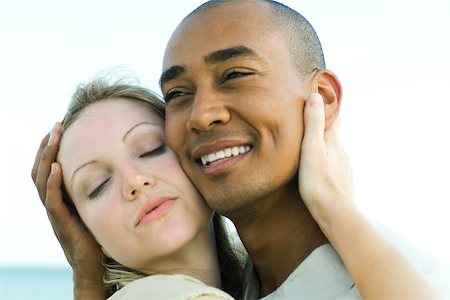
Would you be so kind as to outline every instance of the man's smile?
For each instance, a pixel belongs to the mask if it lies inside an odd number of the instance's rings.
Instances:
[[[244,146],[238,146],[226,148],[213,153],[211,153],[201,156],[201,162],[203,166],[207,165],[218,160],[231,157],[232,156],[238,156],[238,155],[247,153],[252,148],[248,145]]]
[[[202,173],[205,175],[223,175],[227,170],[245,157],[250,152],[254,149],[254,146],[249,139],[237,138],[230,139],[220,139],[213,142],[204,142],[200,145],[194,148],[194,149],[191,153],[191,157],[200,168]]]

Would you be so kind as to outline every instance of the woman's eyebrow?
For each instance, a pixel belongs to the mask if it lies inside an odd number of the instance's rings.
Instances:
[[[138,123],[137,124],[133,126],[123,135],[122,140],[124,142],[130,133],[138,127],[143,126],[147,126],[158,127],[158,128],[162,125],[159,123],[154,123],[146,121]]]
[[[71,189],[73,189],[73,184],[75,177],[75,176],[79,170],[83,168],[84,167],[89,166],[87,165],[98,163],[98,161],[96,160],[93,160],[89,161],[81,165],[74,170],[71,177]]]

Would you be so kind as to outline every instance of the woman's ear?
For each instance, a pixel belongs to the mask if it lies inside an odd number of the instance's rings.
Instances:
[[[321,69],[316,71],[311,79],[311,92],[315,92],[321,94],[324,100],[325,106],[325,114],[326,120],[325,129],[328,129],[331,125],[336,120],[339,115],[342,96],[342,88],[340,82],[338,78],[334,73],[329,70],[325,69]]]

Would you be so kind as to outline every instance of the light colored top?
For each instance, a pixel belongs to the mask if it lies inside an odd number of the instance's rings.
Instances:
[[[195,299],[200,296],[214,296],[229,300],[233,299],[231,296],[219,289],[209,286],[194,278],[183,275],[151,275],[131,282],[108,298],[108,300],[130,300],[143,299],[186,300]]]
[[[330,244],[326,244],[317,248],[294,270],[280,287],[270,294],[262,298],[263,300],[282,299],[314,299],[318,300],[323,299],[360,299],[359,293],[354,283],[340,258],[334,249]]]

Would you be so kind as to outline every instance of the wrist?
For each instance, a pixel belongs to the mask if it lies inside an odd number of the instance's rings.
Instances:
[[[91,299],[95,300],[106,299],[107,295],[107,291],[103,281],[102,275],[94,276],[88,276],[88,274],[84,274],[76,271],[74,271],[73,279],[74,283],[74,299]]]
[[[77,300],[87,299],[94,300],[103,300],[107,299],[107,295],[106,291],[103,286],[102,288],[98,289],[86,289],[74,288],[74,299]]]
[[[361,214],[352,199],[342,199],[344,198],[335,196],[329,201],[323,197],[319,200],[308,205],[308,209],[315,220],[325,235],[331,242],[337,238],[342,234],[342,230],[357,219]],[[339,201],[335,199],[341,199]]]
[[[365,234],[367,227],[366,220],[353,201],[343,201],[337,202],[329,203],[327,209],[323,209],[318,213],[317,222],[324,234],[333,246],[339,252],[355,242],[355,239],[360,239]]]

